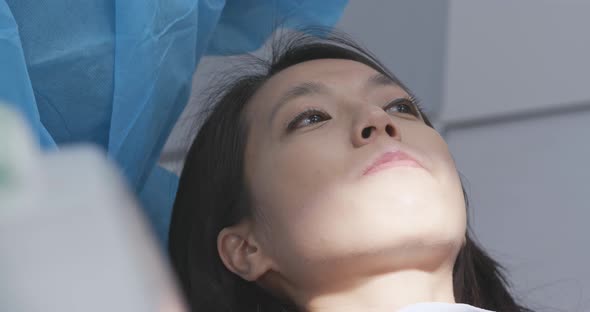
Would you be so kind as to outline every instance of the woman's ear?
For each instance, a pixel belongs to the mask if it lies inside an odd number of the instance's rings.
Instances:
[[[226,268],[244,279],[248,281],[255,281],[271,268],[269,260],[264,254],[259,243],[256,240],[250,220],[246,220],[235,225],[222,229],[218,235],[217,240],[217,247],[219,255]]]

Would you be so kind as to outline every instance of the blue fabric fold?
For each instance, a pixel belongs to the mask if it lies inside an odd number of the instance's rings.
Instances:
[[[189,98],[192,76],[201,57],[206,54],[226,55],[252,51],[261,46],[279,23],[284,27],[312,24],[330,26],[338,20],[347,1],[283,0],[126,0],[122,1],[88,0],[81,1],[61,0],[0,0],[0,101],[5,101],[22,112],[39,138],[40,146],[47,149],[64,144],[83,142],[101,146],[119,167],[138,196],[162,242],[166,242],[168,224],[178,178],[157,165],[164,144]]]
[[[0,101],[12,106],[23,114],[26,120],[28,121],[38,137],[40,145],[45,148],[53,148],[57,146],[54,140],[42,123],[35,98],[31,81],[27,68],[27,64],[25,59],[21,41],[16,22],[9,7],[5,1],[0,0]]]

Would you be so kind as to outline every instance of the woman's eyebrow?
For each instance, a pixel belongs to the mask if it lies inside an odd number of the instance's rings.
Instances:
[[[282,95],[274,106],[271,112],[269,120],[269,126],[277,113],[277,112],[289,102],[297,98],[314,95],[315,94],[328,94],[329,90],[327,86],[320,82],[303,82],[289,89]]]
[[[366,86],[367,90],[368,88],[384,86],[395,86],[400,87],[399,83],[395,81],[391,78],[381,73],[376,73],[378,74],[372,75],[367,81]]]

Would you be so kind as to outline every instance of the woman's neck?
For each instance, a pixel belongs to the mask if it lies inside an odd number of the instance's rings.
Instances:
[[[455,303],[453,289],[452,270],[430,272],[413,269],[395,272],[372,277],[358,283],[356,287],[341,292],[324,294],[310,298],[304,305],[305,311],[314,312],[388,312],[393,312],[413,303],[426,302],[440,302]]]

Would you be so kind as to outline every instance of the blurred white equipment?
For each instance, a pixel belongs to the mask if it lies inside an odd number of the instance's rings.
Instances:
[[[76,311],[186,311],[166,260],[161,253],[138,206],[115,169],[98,149],[89,146],[65,148],[58,151],[45,154],[38,150],[27,127],[19,115],[0,104],[0,311],[57,311],[61,312]]]

